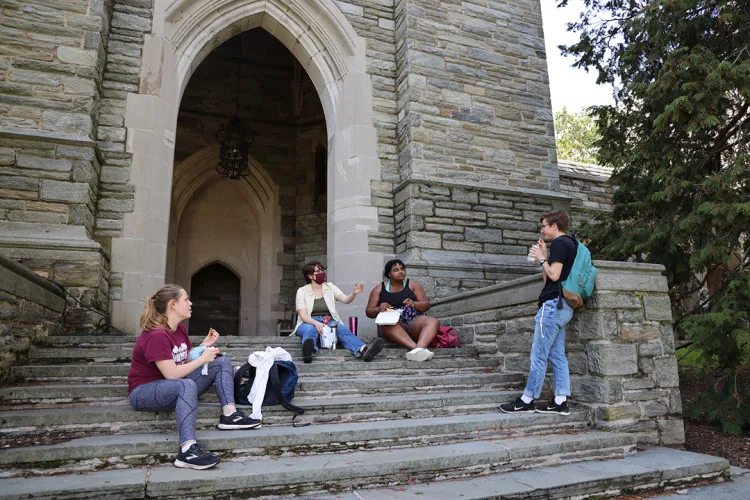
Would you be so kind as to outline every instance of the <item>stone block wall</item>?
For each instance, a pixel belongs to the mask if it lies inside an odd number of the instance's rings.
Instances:
[[[526,273],[524,256],[530,243],[538,238],[538,216],[551,208],[569,208],[567,195],[560,192],[540,5],[538,1],[464,2],[421,0],[397,0],[395,4],[396,24],[397,99],[400,184],[395,187],[395,253],[412,268],[421,268],[428,292],[440,297],[515,278]]]
[[[51,283],[41,278],[23,266],[0,255],[0,383],[4,382],[11,374],[12,367],[24,356],[32,345],[42,340],[54,331],[63,312],[65,301],[62,291]]]
[[[566,349],[571,376],[572,402],[589,408],[594,426],[620,431],[638,433],[642,444],[684,444],[684,433],[670,300],[663,266],[602,261],[595,261],[598,272],[595,292],[582,309],[576,311],[566,330]],[[464,343],[473,346],[481,356],[501,357],[501,370],[527,372],[537,309],[536,301],[542,285],[540,276],[536,275],[434,301],[430,314],[453,326]]]
[[[422,0],[397,0],[395,4],[399,127],[398,131],[401,180],[441,178],[546,190],[558,190],[558,175],[555,166],[555,145],[540,5],[539,1],[465,2]]]
[[[568,197],[528,189],[487,186],[458,185],[452,182],[430,181],[410,181],[403,184],[395,195],[396,251],[409,268],[409,273],[420,281],[430,298],[440,298],[510,280],[537,271],[536,267],[525,262],[529,247],[539,238],[539,219],[543,213],[565,206]]]
[[[19,261],[33,270],[54,279],[66,287],[86,305],[101,309],[106,307],[108,288],[108,254],[94,239],[96,214],[100,188],[101,159],[95,148],[98,114],[102,99],[102,77],[112,9],[112,0],[71,0],[63,2],[51,0],[7,0],[0,5],[0,192],[0,253]],[[93,324],[94,316],[79,309],[73,301],[66,323],[84,330]]]
[[[359,36],[364,38],[366,42],[367,70],[372,88],[373,117],[378,136],[378,153],[380,161],[381,180],[371,181],[371,195],[373,204],[378,210],[378,228],[369,232],[369,251],[391,254],[394,252],[393,240],[394,224],[393,195],[395,187],[400,182],[400,171],[398,157],[398,145],[396,133],[397,120],[396,25],[394,7],[394,0],[335,0],[336,4]]]
[[[102,92],[96,137],[98,150],[102,159],[100,194],[98,200],[95,237],[107,247],[111,247],[111,238],[122,234],[124,214],[134,211],[136,202],[134,189],[130,181],[132,154],[126,150],[127,133],[124,125],[127,108],[127,95],[140,90],[140,77],[143,51],[144,35],[151,30],[152,14],[152,0],[112,0],[113,6],[109,35],[106,45],[106,60],[101,84]],[[113,272],[109,277],[109,300],[118,300],[122,298],[123,274]],[[131,113],[148,114],[148,110],[130,109]]]
[[[613,201],[613,193],[614,187],[608,183],[612,173],[612,169],[607,167],[564,160],[559,160],[558,165],[560,180],[560,191],[571,198],[570,205],[571,224],[573,228],[583,220],[590,221],[598,213],[611,210]]]

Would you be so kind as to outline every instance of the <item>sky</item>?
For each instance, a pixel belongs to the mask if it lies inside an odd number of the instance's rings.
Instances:
[[[563,57],[557,46],[562,44],[569,45],[579,40],[577,34],[566,32],[566,23],[578,20],[579,15],[584,9],[582,0],[570,0],[568,6],[559,10],[556,6],[556,0],[541,0],[545,40],[551,92],[552,107],[554,112],[560,111],[564,106],[571,112],[575,112],[592,105],[613,104],[612,87],[608,85],[597,85],[595,73],[571,67],[574,61],[573,57]]]

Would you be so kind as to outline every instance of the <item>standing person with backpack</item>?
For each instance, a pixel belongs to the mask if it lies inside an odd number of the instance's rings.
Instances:
[[[531,249],[529,254],[541,267],[544,285],[538,299],[538,311],[535,318],[535,329],[531,353],[531,365],[527,384],[523,394],[514,401],[502,404],[499,408],[506,413],[535,412],[569,415],[570,411],[567,404],[567,398],[570,394],[570,379],[568,363],[565,353],[565,326],[572,319],[573,309],[563,297],[562,283],[568,278],[575,261],[579,245],[576,240],[566,234],[569,222],[568,214],[559,210],[544,214],[540,219],[542,237]],[[534,399],[539,398],[546,374],[548,361],[552,364],[554,377],[554,399],[540,408],[535,408]],[[546,241],[550,242],[548,255]]]
[[[191,303],[185,290],[179,285],[169,284],[163,286],[155,293],[147,298],[141,320],[142,332],[136,341],[131,358],[131,365],[128,375],[129,401],[136,410],[154,412],[174,410],[180,439],[180,447],[174,465],[181,468],[207,469],[219,464],[220,458],[204,450],[195,438],[198,396],[214,385],[222,407],[218,428],[224,430],[259,428],[262,421],[247,417],[235,407],[233,370],[230,359],[222,355],[214,346],[220,335],[212,328],[197,350],[194,360],[190,352],[192,347],[187,328],[180,322],[191,317]]]

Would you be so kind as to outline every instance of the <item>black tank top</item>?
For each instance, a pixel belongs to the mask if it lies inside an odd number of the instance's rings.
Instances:
[[[386,283],[383,281],[379,297],[379,304],[385,302],[396,308],[404,307],[403,303],[405,299],[409,298],[416,302],[417,300],[416,296],[413,291],[409,287],[409,280],[407,279],[404,284],[404,288],[398,292],[388,292],[386,289]]]

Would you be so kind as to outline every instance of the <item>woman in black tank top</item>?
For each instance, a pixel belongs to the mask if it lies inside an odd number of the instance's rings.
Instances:
[[[422,286],[416,282],[406,278],[406,268],[402,261],[395,259],[388,262],[385,267],[384,274],[386,280],[377,286],[371,291],[366,311],[367,317],[374,318],[381,312],[392,308],[401,310],[400,321],[394,325],[381,325],[378,333],[390,341],[401,345],[410,349],[406,356],[408,360],[423,361],[430,360],[434,354],[427,349],[439,331],[439,322],[436,318],[425,316],[424,313],[431,307]]]

